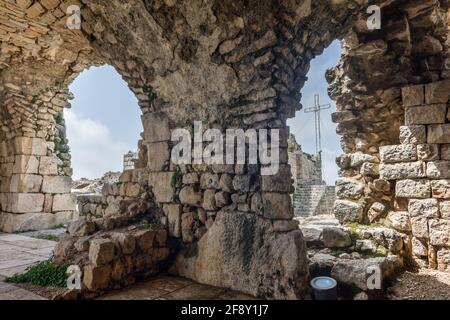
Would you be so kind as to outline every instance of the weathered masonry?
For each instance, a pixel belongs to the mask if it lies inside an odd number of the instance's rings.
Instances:
[[[339,159],[340,173],[334,210],[341,223],[385,223],[402,232],[404,259],[417,255],[425,263],[447,271],[449,266],[450,228],[446,199],[450,197],[448,156],[449,120],[448,0],[377,0],[369,3],[380,7],[382,14],[381,29],[369,30],[367,26],[369,0],[257,0],[242,1],[192,0],[120,1],[0,0],[0,153],[1,205],[0,228],[7,232],[53,226],[69,219],[75,204],[70,193],[70,158],[58,125],[60,114],[69,103],[68,85],[83,70],[93,65],[110,64],[120,73],[139,100],[144,130],[135,169],[124,172],[119,183],[104,190],[105,214],[100,220],[80,222],[70,228],[71,236],[60,243],[59,258],[69,259],[87,251],[77,262],[83,267],[83,281],[88,289],[94,291],[125,285],[138,278],[165,269],[204,283],[236,289],[256,296],[275,298],[303,298],[306,292],[308,277],[305,243],[295,221],[290,196],[293,189],[287,151],[289,131],[285,121],[301,109],[299,93],[306,79],[310,61],[336,39],[343,40],[343,53],[339,65],[327,73],[331,97],[336,101],[338,110],[332,118],[337,122],[344,154]],[[176,167],[170,162],[171,130],[177,128],[191,129],[194,121],[203,121],[204,128],[279,128],[281,132],[281,166],[278,175],[261,177],[259,165],[188,165]],[[128,229],[142,214],[151,214],[161,224],[157,232]],[[81,30],[67,29],[68,5],[81,7]],[[166,236],[177,241],[177,245],[169,245]]]

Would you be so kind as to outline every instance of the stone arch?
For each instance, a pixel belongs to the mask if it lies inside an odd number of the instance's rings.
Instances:
[[[44,156],[43,141],[33,126],[41,122],[31,116],[38,106],[34,98],[39,92],[21,93],[32,88],[51,89],[51,81],[60,80],[50,102],[61,109],[66,102],[65,84],[87,65],[103,61],[113,65],[124,78],[138,98],[143,112],[144,137],[140,150],[143,167],[122,174],[120,187],[130,191],[144,208],[157,204],[160,221],[181,249],[171,270],[201,282],[240,290],[260,297],[283,298],[300,298],[305,296],[308,274],[305,246],[301,232],[292,218],[290,172],[286,157],[288,133],[285,122],[300,108],[298,96],[311,59],[337,38],[344,38],[347,50],[339,66],[327,76],[331,83],[330,92],[340,108],[335,116],[347,155],[341,158],[342,176],[349,178],[343,186],[346,198],[336,204],[336,214],[343,221],[365,222],[368,210],[382,198],[392,209],[405,207],[392,196],[393,186],[381,192],[369,192],[375,185],[377,162],[384,160],[377,146],[397,143],[404,112],[402,103],[408,105],[411,95],[420,102],[421,89],[402,89],[409,85],[431,83],[430,95],[437,94],[433,88],[446,85],[441,80],[447,77],[447,25],[444,19],[447,3],[443,1],[374,1],[382,7],[384,29],[370,33],[365,30],[367,4],[363,1],[314,1],[304,0],[223,2],[185,1],[71,1],[4,1],[0,2],[3,13],[23,24],[6,31],[5,56],[1,56],[2,142],[2,212],[25,213],[16,205],[26,203],[10,192],[12,171],[17,156],[28,156],[25,167],[29,168],[29,156]],[[202,120],[207,127],[224,129],[228,127],[280,129],[280,171],[274,176],[260,176],[260,166],[174,166],[170,164],[170,130],[181,127],[190,128],[194,120]],[[132,275],[96,286],[91,286],[98,271],[111,276],[110,266],[96,266],[93,261],[84,261],[86,286],[92,291],[126,283]],[[122,212],[120,202],[109,205],[111,216],[107,216],[95,227],[103,232],[122,224],[126,218],[113,216]],[[79,32],[65,28],[67,5],[75,3],[80,6],[83,19]],[[68,258],[74,251],[72,238],[60,242],[61,258]],[[367,141],[373,141],[373,131],[379,133],[373,149],[356,150]],[[386,165],[383,174],[389,184],[397,178]],[[46,201],[41,191],[25,193],[37,198],[29,203]],[[8,106],[20,106],[28,100],[20,116]],[[44,81],[32,86],[36,74],[41,74]],[[169,253],[160,249],[158,257],[165,261]],[[395,76],[380,72],[380,68],[395,70]],[[139,211],[142,207],[129,205],[125,211]],[[2,214],[2,229],[5,224],[7,214]],[[446,222],[437,221],[438,229]],[[18,136],[10,128],[22,133]]]

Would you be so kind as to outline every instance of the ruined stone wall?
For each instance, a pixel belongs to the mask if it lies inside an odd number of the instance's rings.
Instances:
[[[294,136],[291,134],[288,141],[288,162],[290,166],[293,180],[294,191],[291,196],[293,205],[294,215],[305,217],[313,215],[326,214],[332,214],[335,198],[335,190],[334,186],[327,186],[325,182],[322,178],[322,164],[320,156],[316,156],[305,153],[297,143]]]
[[[444,2],[438,3],[434,1],[409,1],[388,6],[397,9],[384,11],[382,26],[379,32],[368,32],[363,25],[357,25],[344,40],[344,52],[339,66],[327,73],[330,84],[330,96],[337,101],[337,112],[333,114],[334,121],[338,123],[337,132],[342,135],[341,144],[344,154],[337,159],[340,170],[336,187],[338,199],[335,204],[335,214],[341,222],[371,223],[377,221],[393,208],[395,194],[389,183],[380,177],[379,167],[380,159],[379,148],[385,145],[394,145],[399,143],[400,128],[404,123],[405,111],[402,101],[401,89],[408,84],[436,82],[448,76],[448,47],[446,43],[448,28],[445,20],[448,4]]]
[[[387,220],[393,228],[408,235],[413,254],[420,265],[424,265],[444,271],[450,271],[450,238],[449,204],[447,200],[450,196],[449,182],[450,174],[449,149],[450,137],[449,133],[450,121],[448,109],[450,93],[450,81],[446,80],[424,85],[419,85],[404,87],[402,91],[403,103],[405,110],[405,125],[400,128],[400,144],[381,147],[380,152],[381,158],[380,177],[391,183],[396,197],[394,205],[394,210],[388,213]]]
[[[123,156],[123,171],[135,169],[135,161],[139,158],[138,153],[137,153],[130,151],[128,153]]]

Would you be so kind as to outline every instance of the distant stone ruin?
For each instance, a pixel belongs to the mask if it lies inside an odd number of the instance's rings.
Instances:
[[[135,162],[138,158],[138,154],[139,153],[130,151],[124,155],[123,158],[123,169],[124,171],[128,170],[132,170],[135,169]]]
[[[332,214],[334,202],[336,200],[335,187],[327,185],[322,176],[322,161],[320,155],[312,155],[304,152],[296,141],[294,135],[290,134],[288,142],[288,151],[289,163],[291,167],[292,176],[294,181],[294,192],[292,195],[292,199],[295,216],[305,217],[317,215]]]

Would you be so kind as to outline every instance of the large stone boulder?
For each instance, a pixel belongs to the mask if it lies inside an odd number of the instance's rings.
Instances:
[[[223,211],[218,213],[215,222],[199,242],[189,246],[180,252],[176,259],[173,271],[180,275],[205,284],[229,288],[262,298],[287,299],[299,299],[305,296],[309,277],[305,243],[301,231],[297,230],[283,233],[274,232],[271,222],[255,215]]]

